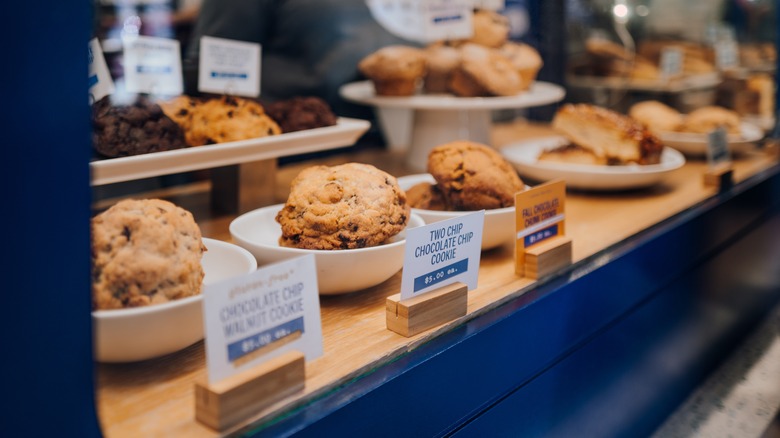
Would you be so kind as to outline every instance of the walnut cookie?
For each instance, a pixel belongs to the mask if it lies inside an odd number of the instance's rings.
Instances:
[[[409,221],[410,211],[405,192],[399,187],[396,178],[370,165],[358,163],[349,163],[335,166],[313,166],[301,171],[291,183],[291,190],[286,203],[275,219],[281,224],[282,234],[279,241],[281,246],[326,250],[364,248],[378,245],[402,231]]]
[[[123,200],[92,219],[93,309],[114,309],[164,303],[172,300],[200,294],[204,273],[201,263],[201,258],[206,249],[202,242],[201,233],[191,213],[167,201],[157,199]]]

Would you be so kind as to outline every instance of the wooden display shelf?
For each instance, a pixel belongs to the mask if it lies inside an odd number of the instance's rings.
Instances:
[[[386,298],[400,290],[400,273],[380,285],[354,294],[321,297],[324,356],[306,364],[306,385],[303,391],[274,404],[248,422],[226,432],[231,433],[254,427],[284,412],[300,407],[309,400],[398,357],[450,329],[520,296],[534,286],[533,280],[516,276],[514,272],[513,247],[511,243],[482,254],[478,287],[468,293],[468,310],[466,316],[408,338],[386,330]],[[184,350],[165,357],[140,363],[97,366],[97,406],[103,432],[108,437],[138,436],[168,436],[213,437],[217,433],[195,421],[193,384],[206,375],[203,341]],[[717,194],[716,189],[703,186],[701,178],[706,168],[706,161],[690,161],[661,184],[649,189],[615,193],[599,193],[569,192],[566,201],[567,226],[566,235],[575,241],[572,260],[576,263],[626,239]],[[191,209],[201,224],[204,236],[230,241],[228,229],[231,217],[209,217],[207,200],[201,203],[186,200],[171,199]],[[403,157],[389,152],[370,151],[317,161],[329,164],[348,161],[368,162],[398,176],[404,175]],[[734,160],[734,176],[735,184],[778,163],[758,151]],[[531,130],[519,123],[497,128],[494,133],[494,144],[502,144],[528,137],[527,132],[546,134],[546,129]],[[281,201],[285,196],[289,182],[307,163],[279,169],[277,184]]]

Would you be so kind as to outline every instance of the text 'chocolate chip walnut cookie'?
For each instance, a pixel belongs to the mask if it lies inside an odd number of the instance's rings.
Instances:
[[[123,200],[92,219],[92,273],[93,309],[114,309],[164,303],[169,301],[199,294],[204,276],[201,258],[206,249],[202,242],[200,230],[191,213],[167,201],[157,199]]]
[[[513,168],[497,151],[486,145],[468,141],[456,141],[435,147],[428,155],[428,171],[435,179],[448,205],[454,210],[466,211],[501,208],[513,206],[515,193],[524,190],[524,184]]]
[[[335,166],[315,166],[302,170],[292,182],[290,194],[286,203],[276,217],[281,226],[282,234],[279,242],[281,246],[324,250],[361,248],[379,245],[406,228],[410,214],[410,208],[407,204],[405,191],[401,190],[395,178],[371,165],[358,163],[348,163]]]

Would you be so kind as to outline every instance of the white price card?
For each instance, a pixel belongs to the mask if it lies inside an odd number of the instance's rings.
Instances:
[[[426,43],[441,39],[467,38],[473,35],[472,20],[473,0],[366,0],[367,4],[372,15],[378,23],[392,34],[408,40]]]
[[[710,167],[713,167],[717,165],[731,160],[729,147],[727,137],[727,132],[722,126],[708,133],[707,150],[707,160]]]
[[[210,385],[292,350],[302,351],[308,361],[322,355],[323,347],[318,288],[314,256],[310,254],[261,268],[250,274],[229,279],[206,287],[203,294],[203,307],[208,375]]]
[[[470,38],[473,34],[473,2],[466,0],[428,0],[422,2],[424,22],[423,37],[423,42],[432,42],[440,40],[450,40]]]
[[[99,100],[104,97],[113,93],[115,89],[101,46],[97,38],[93,38],[89,43],[88,48],[88,78],[89,100],[91,104]]]
[[[128,36],[123,38],[125,85],[128,92],[137,93],[144,93],[173,96],[182,94],[183,88],[180,48],[179,41],[170,39],[144,36]]]
[[[478,274],[481,252],[482,235],[484,222],[484,210],[462,216],[407,230],[400,299],[405,300],[456,282],[464,282],[470,291],[477,287]]]
[[[714,47],[715,49],[716,65],[720,70],[734,68],[739,65],[739,51],[737,42],[733,40],[724,40],[716,43]]]
[[[473,3],[475,9],[491,10],[496,11],[505,9],[505,0],[474,0]]]
[[[682,49],[678,47],[664,47],[660,54],[660,65],[662,78],[667,79],[679,76],[683,71],[683,57],[684,55]]]
[[[260,44],[205,36],[200,39],[200,49],[198,87],[199,91],[206,92],[253,97],[260,96],[261,48]]]

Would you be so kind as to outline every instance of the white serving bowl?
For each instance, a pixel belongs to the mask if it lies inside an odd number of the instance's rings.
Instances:
[[[382,283],[403,268],[405,239],[406,235],[405,230],[390,239],[388,243],[372,247],[342,250],[315,250],[281,247],[278,242],[281,235],[281,228],[274,218],[283,207],[283,203],[258,209],[244,214],[232,221],[229,228],[234,241],[254,255],[259,266],[307,254],[315,254],[319,293],[323,295],[340,294],[358,291]],[[407,228],[419,227],[426,224],[420,216],[412,214]]]
[[[494,248],[506,243],[514,240],[516,223],[515,222],[515,208],[513,206],[497,209],[485,210],[485,214],[483,230],[483,236],[481,249],[486,250]],[[460,216],[474,212],[466,211],[446,211],[428,210],[413,208],[412,212],[421,216],[427,225],[428,224]],[[405,176],[397,178],[400,187],[404,190],[408,190],[412,187],[420,183],[425,182],[435,184],[436,182],[432,175],[426,173]]]
[[[130,362],[150,359],[180,350],[202,339],[204,335],[202,309],[202,294],[161,304],[125,309],[98,310],[92,312],[93,324],[95,360],[102,362]],[[204,286],[235,276],[252,272],[257,268],[256,260],[248,251],[236,245],[204,237],[203,242],[207,249],[202,258],[205,275],[203,282]]]

